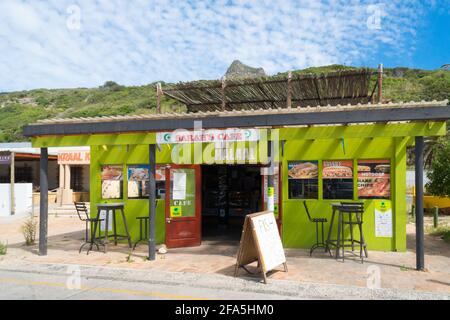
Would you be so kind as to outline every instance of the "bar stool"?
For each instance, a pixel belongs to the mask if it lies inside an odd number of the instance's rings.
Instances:
[[[132,248],[131,237],[128,228],[124,211],[124,203],[111,203],[109,204],[97,204],[97,217],[100,217],[101,210],[106,212],[105,221],[104,239],[103,243],[104,247],[104,252],[107,253],[107,247],[110,237],[114,237],[114,244],[117,245],[117,239],[126,239],[130,248]],[[120,235],[117,233],[116,218],[116,210],[120,210],[124,228],[125,230],[125,235]],[[113,230],[113,234],[109,234],[109,215],[110,211],[112,216]],[[98,223],[95,223],[93,228],[97,228]]]
[[[362,262],[364,262],[364,258],[362,253],[363,249],[367,259],[368,256],[367,249],[362,228],[363,221],[364,205],[363,203],[355,203],[343,202],[339,204],[333,204],[333,213],[326,243],[326,250],[329,250],[329,244],[336,246],[336,259],[339,259],[340,251],[342,247],[342,258],[345,262],[345,247],[351,247],[354,252],[355,243],[359,244],[360,248],[360,257]],[[339,213],[338,220],[337,241],[330,240],[331,232],[336,211]],[[360,234],[360,240],[354,240],[353,227],[357,224]],[[348,225],[350,230],[350,239],[345,239],[345,232],[344,234],[345,225]],[[347,222],[344,218],[344,215],[348,216]],[[353,220],[353,215],[355,216],[355,220]],[[350,242],[350,244],[346,244],[346,242]]]
[[[303,204],[308,217],[309,221],[315,223],[316,229],[316,243],[311,247],[310,252],[310,256],[311,256],[314,250],[321,247],[326,249],[326,245],[324,239],[324,225],[327,221],[327,219],[325,218],[312,218],[309,212],[309,210],[307,206],[306,201],[303,201]],[[321,240],[319,243],[319,222],[321,225]]]
[[[148,240],[148,227],[149,217],[147,216],[143,216],[145,217],[136,217],[136,218],[139,222],[139,231],[140,237],[139,235],[139,240],[134,244],[133,249],[134,250],[139,243],[143,241]]]
[[[95,245],[99,251],[99,244],[96,240],[95,235],[97,227],[91,228],[91,233],[89,238],[89,226],[93,223],[97,223],[104,220],[99,218],[91,218],[85,203],[83,202],[74,202],[77,213],[80,220],[85,222],[85,235],[84,242],[79,249],[80,254],[84,246],[89,244],[91,246],[87,252],[87,255],[92,248],[93,245]]]

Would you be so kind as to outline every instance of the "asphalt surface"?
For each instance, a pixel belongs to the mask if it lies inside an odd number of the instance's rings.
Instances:
[[[261,283],[258,277],[249,278],[245,277],[234,278],[228,276],[213,274],[170,272],[148,269],[142,270],[119,268],[67,265],[61,264],[43,264],[23,262],[19,265],[14,265],[2,263],[0,267],[0,299],[72,299],[76,300],[97,299],[142,299],[201,300],[205,299],[224,300],[238,300],[247,299],[251,300],[290,299],[439,299],[449,300],[450,295],[421,292],[409,290],[383,289],[373,289],[325,284],[303,283],[291,281],[270,279],[268,284]]]

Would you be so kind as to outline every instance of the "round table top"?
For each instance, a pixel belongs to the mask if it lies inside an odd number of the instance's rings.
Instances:
[[[97,208],[110,208],[108,209],[116,208],[120,208],[124,207],[124,203],[99,203],[101,204],[96,204]]]

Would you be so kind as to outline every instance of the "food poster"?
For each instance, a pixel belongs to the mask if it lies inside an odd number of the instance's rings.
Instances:
[[[195,169],[170,169],[171,183],[170,212],[171,218],[182,217],[192,217],[196,215],[196,203],[195,199],[196,193],[196,179]]]
[[[358,160],[358,197],[365,199],[390,199],[390,160]]]
[[[322,178],[325,179],[353,179],[353,160],[344,160],[342,161],[323,161],[323,165]]]
[[[147,198],[149,194],[148,195],[149,185],[149,165],[129,165],[128,168],[128,198]],[[165,181],[165,172],[163,168],[158,168],[157,166],[155,173],[155,181]]]
[[[288,165],[288,175],[289,179],[317,179],[318,177],[318,162],[316,161],[296,161],[294,162],[289,162]]]
[[[101,176],[102,184],[102,199],[122,199],[122,192],[123,184],[122,186],[123,174],[123,167],[119,165],[109,165],[105,166],[102,166]]]

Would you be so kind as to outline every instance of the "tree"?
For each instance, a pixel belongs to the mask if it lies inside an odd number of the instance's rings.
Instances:
[[[431,164],[430,171],[426,174],[430,181],[426,184],[427,191],[433,195],[443,197],[450,197],[450,141],[449,137],[441,137],[433,148],[433,159]]]
[[[103,86],[100,86],[100,89],[112,91],[118,91],[124,88],[124,86],[120,85],[113,81],[106,81]]]

